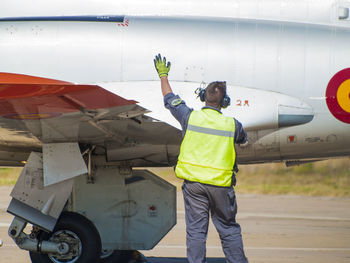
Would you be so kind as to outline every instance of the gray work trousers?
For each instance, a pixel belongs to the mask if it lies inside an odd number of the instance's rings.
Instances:
[[[206,263],[206,243],[209,221],[209,211],[210,211],[213,222],[220,236],[223,251],[225,255],[227,263],[244,263],[248,262],[244,252],[240,225],[236,221],[237,206],[235,193],[233,187],[219,187],[185,180],[182,187],[185,205],[186,230],[187,234],[186,242],[187,248],[187,256],[189,263]]]

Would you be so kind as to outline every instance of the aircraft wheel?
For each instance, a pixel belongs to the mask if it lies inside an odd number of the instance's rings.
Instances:
[[[53,232],[51,233],[41,232],[38,237],[42,240],[52,240],[64,242],[69,245],[69,251],[66,255],[50,254],[52,253],[46,254],[38,253],[30,251],[30,258],[33,263],[96,263],[99,259],[101,251],[101,241],[97,230],[91,222],[83,216],[76,213],[68,212],[63,212]]]

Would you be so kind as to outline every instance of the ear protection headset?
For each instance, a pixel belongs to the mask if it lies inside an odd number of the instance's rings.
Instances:
[[[205,101],[206,88],[204,88],[200,87],[196,89],[195,94],[197,94],[197,98],[199,97],[202,102],[206,102]],[[223,108],[227,108],[230,104],[231,99],[230,98],[227,94],[225,89],[225,94],[220,103],[220,106]]]

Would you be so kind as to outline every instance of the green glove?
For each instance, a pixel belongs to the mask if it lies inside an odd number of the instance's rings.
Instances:
[[[160,54],[159,54],[155,57],[154,62],[154,64],[160,78],[164,76],[168,76],[168,73],[170,69],[171,65],[171,63],[170,62],[166,63],[166,59],[164,56],[163,61]]]

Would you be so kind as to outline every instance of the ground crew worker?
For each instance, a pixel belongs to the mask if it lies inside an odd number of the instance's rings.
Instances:
[[[230,100],[226,93],[226,82],[214,82],[209,84],[206,89],[200,91],[199,96],[205,104],[201,111],[195,111],[189,108],[181,98],[173,93],[167,78],[171,64],[159,55],[155,56],[154,64],[161,80],[161,88],[164,98],[165,107],[169,109],[174,117],[180,122],[184,137],[180,149],[178,160],[175,171],[177,177],[185,179],[182,187],[185,205],[187,258],[190,263],[206,263],[206,242],[209,220],[209,210],[213,222],[219,234],[227,263],[244,263],[248,262],[244,252],[240,225],[236,222],[237,204],[233,186],[235,182],[235,175],[233,170],[235,165],[235,152],[234,143],[243,144],[247,143],[247,137],[240,122],[232,118],[223,116],[220,109],[229,105]]]

